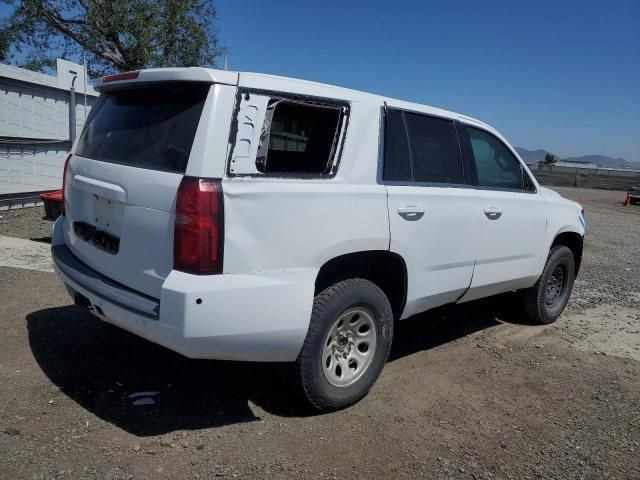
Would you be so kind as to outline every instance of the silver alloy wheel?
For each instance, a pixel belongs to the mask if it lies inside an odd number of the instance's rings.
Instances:
[[[562,266],[558,265],[553,271],[547,282],[545,294],[545,304],[552,307],[559,299],[562,295],[566,286],[566,278],[565,271]]]
[[[325,339],[322,357],[322,366],[325,377],[330,384],[337,387],[345,387],[351,385],[363,375],[371,364],[376,352],[377,338],[376,324],[373,315],[365,309],[359,307],[347,310],[335,321]]]

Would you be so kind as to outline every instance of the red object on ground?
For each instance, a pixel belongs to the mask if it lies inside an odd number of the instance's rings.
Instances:
[[[44,201],[45,213],[45,219],[50,220],[56,220],[60,216],[62,212],[63,198],[63,190],[57,190],[55,191],[45,192],[40,194],[40,198]]]
[[[640,195],[634,195],[627,193],[627,196],[625,201],[623,205],[625,206],[629,206],[636,203],[636,202],[640,202]]]

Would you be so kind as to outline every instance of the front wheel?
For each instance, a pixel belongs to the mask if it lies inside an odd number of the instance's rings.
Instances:
[[[572,251],[566,246],[561,245],[551,248],[543,273],[534,286],[522,291],[522,296],[524,311],[528,318],[536,323],[549,324],[553,322],[561,315],[569,300],[575,279],[575,262]]]
[[[315,297],[308,333],[296,363],[298,376],[306,399],[316,410],[329,411],[346,407],[355,403],[365,396],[376,381],[388,357],[393,335],[393,315],[388,299],[382,290],[370,281],[356,278],[339,282],[324,290]]]

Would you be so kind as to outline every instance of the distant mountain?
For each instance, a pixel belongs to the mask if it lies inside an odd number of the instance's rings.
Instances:
[[[621,158],[614,158],[602,155],[584,155],[586,156],[575,157],[559,158],[559,161],[577,163],[589,163],[598,165],[603,167],[614,168],[627,168],[640,169],[640,162],[631,162]],[[540,161],[544,160],[545,155],[550,152],[543,149],[530,150],[520,147],[514,147],[523,160],[528,164],[534,164]]]

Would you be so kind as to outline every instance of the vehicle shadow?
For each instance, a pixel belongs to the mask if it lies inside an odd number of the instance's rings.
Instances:
[[[41,243],[50,244],[51,243],[52,237],[50,236],[45,236],[43,237],[34,237],[29,239],[32,241]]]
[[[259,420],[261,410],[280,416],[291,417],[315,415],[303,402],[290,376],[293,372],[291,365],[192,360],[99,320],[80,307],[66,306],[45,309],[31,313],[26,317],[29,342],[36,361],[47,376],[60,390],[88,411],[130,433],[140,436],[156,435],[184,429],[194,430]],[[495,309],[494,305],[504,303],[482,301],[467,305],[440,308],[399,323],[390,361],[441,345],[509,320],[509,314]],[[134,405],[137,400],[149,403],[151,398],[154,404]],[[131,399],[130,395],[141,392],[140,396]]]
[[[420,351],[424,351],[456,340],[482,330],[505,323],[520,325],[532,325],[518,307],[517,299],[514,293],[507,293],[496,296],[461,304],[451,304],[436,308],[401,321],[397,323],[393,346],[388,361],[391,362]]]

